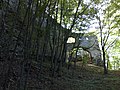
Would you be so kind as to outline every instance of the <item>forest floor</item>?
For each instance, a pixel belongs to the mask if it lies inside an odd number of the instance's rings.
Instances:
[[[42,82],[41,80],[40,83],[41,89],[37,89],[37,88],[34,90],[120,90],[120,71],[109,71],[107,75],[104,75],[103,72],[103,68],[101,67],[96,66],[92,64],[87,64],[87,65],[82,67],[81,64],[82,63],[77,62],[77,64],[75,68],[74,65],[71,65],[70,69],[65,68],[67,67],[62,68],[62,70],[60,74],[60,75],[52,77],[51,78],[50,73],[47,68],[44,70],[42,78]]]

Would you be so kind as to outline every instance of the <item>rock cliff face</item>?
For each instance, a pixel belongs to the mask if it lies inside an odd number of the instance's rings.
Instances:
[[[87,36],[83,37],[79,40],[81,40],[80,47],[81,47],[86,51],[88,51],[91,55],[92,62],[97,64],[98,66],[100,64],[101,58],[101,50],[100,50],[98,41],[97,36]]]

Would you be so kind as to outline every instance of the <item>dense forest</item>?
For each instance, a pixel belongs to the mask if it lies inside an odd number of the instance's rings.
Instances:
[[[0,90],[116,90],[120,88],[120,41],[120,0],[0,0],[0,70]]]

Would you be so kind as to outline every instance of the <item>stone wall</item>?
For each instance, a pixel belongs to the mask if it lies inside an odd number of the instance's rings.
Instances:
[[[101,59],[101,50],[100,50],[98,41],[97,36],[93,35],[95,36],[91,35],[93,36],[84,36],[80,38],[76,37],[77,33],[76,35],[74,34],[71,36],[74,37],[76,41],[74,42],[76,43],[68,43],[67,46],[67,52],[72,52],[70,51],[76,48],[82,48],[84,53],[84,51],[85,51],[89,53],[90,54],[90,58],[89,61],[97,65],[100,65]],[[69,56],[70,55],[66,56],[69,57]]]
[[[81,47],[85,50],[89,52],[91,55],[92,62],[98,65],[99,65],[99,64],[101,61],[101,52],[98,41],[97,36],[84,36],[86,37],[82,37],[81,40],[80,47]]]

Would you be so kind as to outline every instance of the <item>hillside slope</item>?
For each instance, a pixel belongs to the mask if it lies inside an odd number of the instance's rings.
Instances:
[[[36,83],[36,80],[34,80],[30,79],[32,83],[31,84],[28,90],[119,90],[120,86],[120,77],[119,73],[120,73],[118,70],[117,73],[114,71],[110,71],[108,75],[103,75],[103,68],[90,64],[86,65],[87,66],[82,67],[80,63],[79,64],[78,62],[76,67],[72,66],[71,66],[69,70],[66,67],[62,68],[62,73],[61,71],[60,75],[57,75],[53,77],[50,77],[50,73],[49,69],[45,68],[47,69],[43,68],[45,69],[41,76],[42,78],[39,83],[39,85],[34,83]]]

